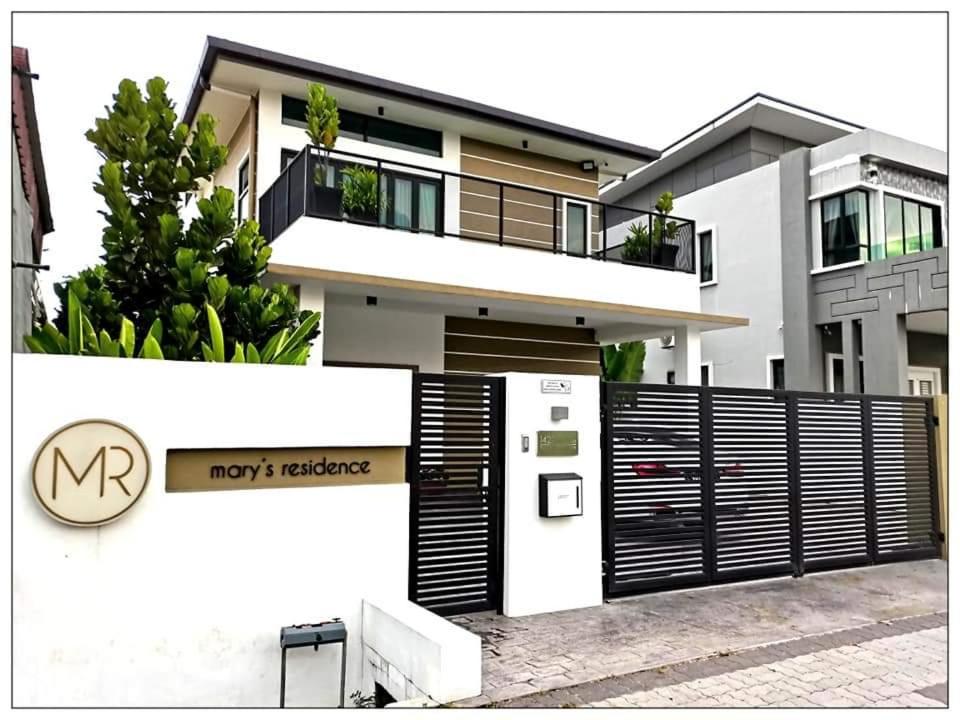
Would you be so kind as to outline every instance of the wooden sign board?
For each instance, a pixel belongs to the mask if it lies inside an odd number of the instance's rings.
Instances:
[[[578,455],[578,431],[537,431],[537,455],[557,457]]]
[[[167,452],[166,475],[166,492],[172,492],[304,487],[401,483],[405,481],[405,447],[327,447],[316,448],[171,449]]]

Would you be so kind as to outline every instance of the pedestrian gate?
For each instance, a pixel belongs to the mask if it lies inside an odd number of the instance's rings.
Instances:
[[[408,480],[410,487],[409,600],[444,615],[483,610],[499,610],[501,603],[502,565],[503,400],[505,379],[496,377],[416,374],[414,378],[411,447],[408,459]]]
[[[929,399],[746,389],[607,383],[603,387],[604,576],[607,595],[785,574],[802,575],[805,571],[938,556],[939,537],[932,404]]]

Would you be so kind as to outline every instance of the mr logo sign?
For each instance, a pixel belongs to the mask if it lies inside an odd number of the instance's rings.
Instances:
[[[138,436],[126,427],[112,421],[95,419],[81,421],[64,426],[49,436],[36,453],[32,467],[32,480],[35,497],[47,513],[60,522],[78,526],[95,526],[108,523],[118,518],[133,506],[144,492],[150,473],[149,456],[145,446]]]

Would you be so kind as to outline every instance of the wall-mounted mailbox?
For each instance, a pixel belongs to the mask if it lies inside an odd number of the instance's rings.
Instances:
[[[575,473],[548,473],[539,475],[539,516],[544,517],[569,517],[582,515],[582,477]]]

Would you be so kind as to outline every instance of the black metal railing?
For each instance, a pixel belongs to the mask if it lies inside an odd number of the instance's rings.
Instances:
[[[604,203],[586,197],[570,195],[470,175],[412,165],[354,153],[308,146],[293,158],[259,200],[259,219],[263,235],[272,242],[297,218],[307,216],[545,251],[604,261],[691,273],[695,272],[695,224],[692,220]],[[367,203],[345,202],[344,183],[357,166],[368,171],[368,184],[375,173],[377,192],[367,192]],[[445,205],[453,197],[459,202]]]

